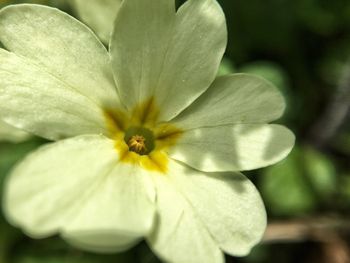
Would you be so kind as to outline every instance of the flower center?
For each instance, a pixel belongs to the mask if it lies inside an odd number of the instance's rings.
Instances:
[[[129,150],[137,153],[141,155],[143,155],[147,150],[146,144],[145,143],[146,139],[142,136],[138,135],[133,135],[128,142]]]
[[[105,109],[106,125],[109,131],[109,137],[115,141],[115,148],[118,152],[119,159],[123,162],[136,165],[148,170],[163,173],[167,173],[169,159],[166,150],[174,145],[183,132],[182,130],[169,123],[159,122],[158,117],[160,110],[157,106],[153,97],[137,105],[128,112],[117,109]]]
[[[150,153],[154,148],[154,136],[152,131],[146,128],[142,127],[130,127],[125,133],[124,140],[127,145],[128,145],[129,151],[135,152],[136,153],[140,155],[146,155]]]

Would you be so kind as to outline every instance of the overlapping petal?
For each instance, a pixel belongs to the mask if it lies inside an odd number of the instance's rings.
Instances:
[[[91,27],[94,31],[104,43],[109,43],[110,37],[115,19],[118,11],[121,4],[122,0],[88,0],[90,1],[82,0],[73,0],[74,6],[79,16],[87,25]]]
[[[85,135],[61,141],[44,147],[33,153],[17,166],[6,182],[4,204],[5,213],[12,224],[22,227],[28,235],[39,238],[48,236],[59,232],[70,241],[86,249],[97,251],[117,251],[128,247],[136,242],[150,231],[153,225],[155,191],[149,177],[144,175],[144,171],[138,167],[124,164],[118,161],[118,155],[115,149],[113,141],[97,135]]]
[[[266,215],[264,206],[261,197],[253,184],[243,175],[239,173],[206,173],[200,172],[180,164],[176,162],[172,162],[169,176],[172,183],[192,207],[195,215],[203,225],[210,233],[218,246],[227,253],[237,256],[247,255],[255,244],[259,242],[264,232],[266,225]]]
[[[226,31],[225,20],[222,10],[215,0],[189,0],[175,13],[174,0],[155,0],[151,1],[143,0],[129,0],[123,2],[116,21],[110,47],[114,72],[120,95],[127,108],[131,109],[138,103],[154,98],[156,103],[160,108],[160,120],[165,121],[174,117],[192,102],[209,87],[215,76],[226,45]]]
[[[4,8],[0,13],[0,40],[6,49],[17,54],[47,73],[88,98],[99,105],[110,104],[118,105],[118,98],[114,84],[110,65],[108,52],[103,45],[92,32],[92,31],[80,22],[67,14],[51,7],[36,5],[24,4]]]
[[[219,77],[213,82],[209,89],[183,112],[172,121],[177,125],[185,129],[190,129],[202,127],[212,127],[222,125],[226,125],[246,123],[246,124],[259,123],[265,123],[273,121],[279,118],[282,114],[285,108],[285,102],[280,92],[269,82],[257,76],[246,74],[235,74]]]
[[[263,167],[277,162],[286,157],[293,147],[295,138],[292,132],[284,127],[279,125],[257,124],[238,124],[234,125],[201,128],[185,131],[174,146],[169,151],[171,158],[181,161],[197,169],[208,172],[221,171],[236,171],[249,170]]]
[[[158,217],[156,221],[156,226],[154,232],[147,240],[151,248],[156,254],[167,262],[205,263],[223,263],[224,259],[223,254],[200,219],[195,213],[192,206],[179,190],[170,177],[168,176],[158,176],[154,177],[157,190],[157,203]],[[175,172],[183,172],[178,170]]]
[[[62,81],[58,79],[26,58],[4,50],[0,48],[0,117],[12,125],[48,139],[56,140],[67,137],[90,133],[106,133],[105,121],[102,110],[98,105],[85,96],[68,86]]]
[[[260,196],[254,185],[240,173],[203,173],[175,161],[171,161],[167,177],[154,177],[157,188],[157,195],[158,219],[155,231],[148,239],[151,248],[164,259],[171,262],[222,262],[223,258],[218,248],[232,255],[241,256],[248,254],[251,249],[261,238],[266,226],[266,215],[264,206]]]

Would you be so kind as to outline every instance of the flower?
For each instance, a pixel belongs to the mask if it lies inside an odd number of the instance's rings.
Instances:
[[[80,18],[88,25],[90,26],[103,42],[108,44],[113,27],[113,22],[116,17],[118,11],[121,4],[122,0],[88,0],[90,1],[82,0],[74,0],[70,2]]]
[[[267,124],[281,116],[285,106],[282,96],[270,83],[260,78],[244,74],[230,75],[214,79],[226,45],[227,34],[223,12],[215,0],[189,0],[175,12],[174,0],[124,0],[115,21],[109,52],[88,28],[67,14],[48,7],[28,4],[8,7],[0,11],[0,39],[7,50],[0,50],[0,118],[15,126],[56,142],[44,146],[27,157],[13,170],[5,185],[4,210],[8,220],[34,238],[42,238],[58,233],[70,243],[84,249],[100,252],[113,252],[125,250],[144,238],[159,257],[170,262],[224,262],[223,252],[234,255],[246,255],[261,238],[266,225],[266,214],[261,198],[253,184],[238,171],[253,169],[272,164],[286,157],[294,143],[294,135],[281,125]]]
[[[29,134],[19,129],[15,128],[0,120],[0,141],[8,141],[16,143],[19,142],[23,141],[29,138],[30,136]]]

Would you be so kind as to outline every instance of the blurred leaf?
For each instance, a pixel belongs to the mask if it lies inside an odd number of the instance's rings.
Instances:
[[[261,182],[262,194],[266,202],[267,209],[270,209],[273,214],[278,215],[294,216],[304,214],[313,211],[317,205],[317,201],[304,177],[305,175],[300,161],[303,157],[303,152],[299,147],[295,147],[289,156],[281,162],[264,170],[264,173],[261,178]]]
[[[268,61],[258,61],[254,62],[248,63],[239,68],[239,72],[254,74],[262,77],[273,83],[276,87],[280,89],[280,91],[286,95],[287,92],[288,94],[289,85],[288,78],[286,72],[278,64]]]
[[[317,192],[319,197],[326,198],[333,194],[336,190],[336,174],[335,167],[331,160],[325,155],[320,152],[313,149],[309,147],[305,147],[303,152],[305,171],[312,185],[314,190]]]
[[[332,161],[324,154],[307,146],[296,146],[290,155],[282,162],[274,166],[265,169],[262,179],[262,193],[267,203],[267,207],[276,215],[296,216],[312,212],[322,202],[330,202],[331,198],[337,191],[337,183],[336,170]]]
[[[235,73],[235,69],[232,62],[228,59],[227,58],[223,58],[223,60],[221,61],[217,75],[218,76],[226,75],[230,74]]]
[[[20,143],[12,143],[0,142],[0,185],[1,187],[2,183],[4,177],[15,163],[24,157],[26,154],[35,149],[43,143],[44,141],[41,140],[37,138],[36,138]],[[1,189],[0,192],[1,194]]]

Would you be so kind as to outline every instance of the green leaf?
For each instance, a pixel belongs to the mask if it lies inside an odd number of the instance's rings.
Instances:
[[[301,215],[313,211],[317,205],[317,201],[313,193],[311,188],[308,184],[300,161],[303,157],[301,148],[295,147],[291,154],[283,161],[275,165],[264,170],[262,177],[261,185],[263,198],[265,199],[267,209],[270,209],[272,213],[276,215],[291,216]]]
[[[219,69],[217,75],[217,76],[221,76],[231,74],[236,72],[236,71],[233,64],[229,59],[225,58],[223,58],[219,67]]]
[[[336,190],[336,186],[337,180],[335,167],[332,161],[325,155],[320,152],[309,147],[305,147],[303,152],[305,171],[307,174],[308,178],[312,185],[314,190],[316,191],[319,197],[326,198],[331,196]]]
[[[278,64],[268,61],[255,61],[257,62],[252,62],[245,65],[239,68],[239,72],[254,74],[264,78],[271,82],[285,95],[288,93],[289,85],[288,78],[285,71]]]
[[[20,143],[16,144],[17,143],[12,143],[0,142],[0,187],[2,187],[2,183],[5,176],[9,171],[14,164],[25,156],[26,154],[40,146],[44,141],[36,138]],[[1,189],[0,192],[1,194]]]

